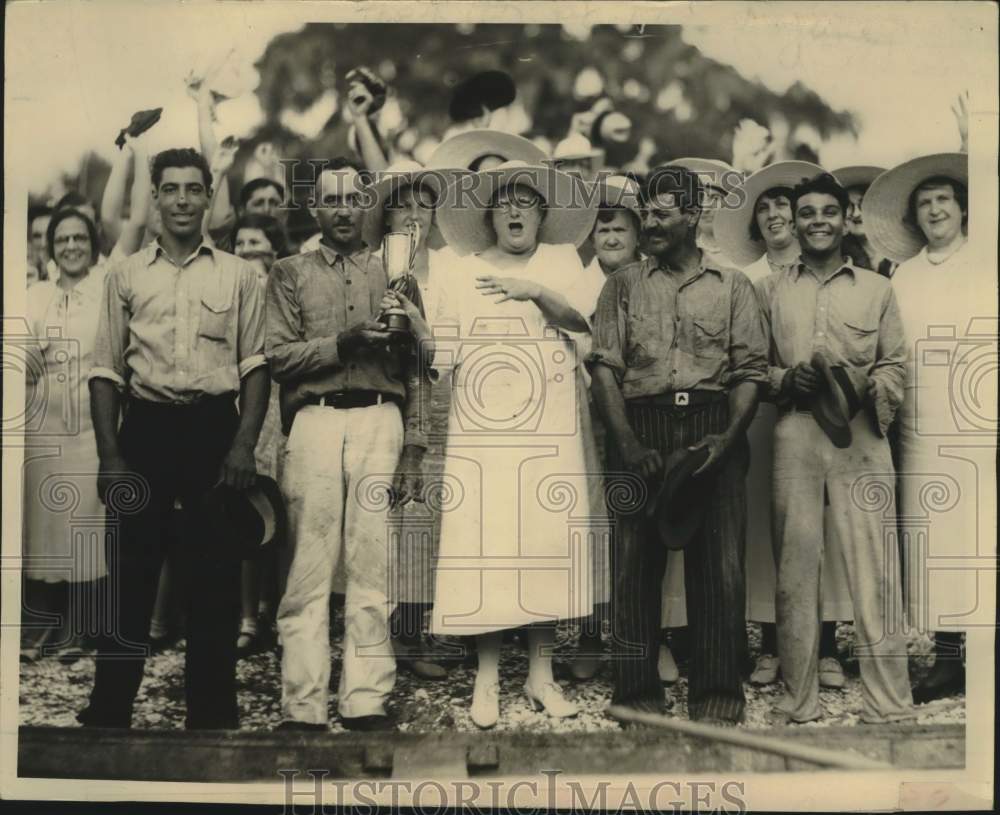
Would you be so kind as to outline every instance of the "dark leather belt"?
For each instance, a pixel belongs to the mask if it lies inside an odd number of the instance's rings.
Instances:
[[[634,398],[628,401],[632,403],[646,405],[653,405],[665,407],[691,407],[717,403],[728,399],[727,393],[723,391],[692,390],[686,391],[667,392],[651,396]]]
[[[811,413],[812,409],[812,402],[804,399],[802,400],[795,400],[786,404],[781,408],[782,412],[796,412]]]
[[[335,392],[308,397],[305,404],[317,405],[339,409],[348,409],[372,406],[388,402],[400,405],[402,401],[401,397],[376,391],[362,390],[357,391]]]

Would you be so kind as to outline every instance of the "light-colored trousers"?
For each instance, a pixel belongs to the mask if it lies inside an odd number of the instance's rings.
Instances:
[[[888,441],[875,435],[868,416],[862,411],[851,423],[853,442],[849,449],[836,449],[809,413],[790,411],[780,417],[775,427],[773,518],[778,567],[776,604],[779,657],[788,694],[779,706],[797,722],[820,718],[818,671],[819,636],[822,619],[822,568],[824,553],[824,485],[829,495],[828,517],[837,530],[853,602],[855,626],[855,652],[860,664],[863,703],[862,716],[866,721],[880,721],[906,712],[912,705],[905,641],[902,633],[901,586],[895,529],[894,476]]]
[[[384,702],[394,687],[396,666],[387,624],[394,605],[387,599],[388,529],[388,490],[402,451],[403,429],[399,408],[391,402],[378,405],[344,410],[318,406],[305,406],[296,416],[286,447],[281,486],[287,504],[293,554],[286,590],[278,610],[278,626],[283,645],[282,670],[282,717],[312,723],[326,723],[331,659],[329,640],[329,597],[335,573],[342,570],[346,576],[345,631],[337,710],[344,717],[385,714]]]

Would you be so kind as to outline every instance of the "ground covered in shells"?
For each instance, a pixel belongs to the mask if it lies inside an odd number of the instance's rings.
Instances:
[[[555,671],[564,693],[578,704],[581,713],[573,719],[554,720],[542,712],[533,712],[522,691],[527,674],[527,654],[517,643],[505,644],[501,661],[501,715],[497,731],[588,732],[618,729],[619,725],[604,714],[612,693],[610,664],[593,680],[575,683],[569,675],[567,659],[573,655],[579,631],[572,623],[559,627]],[[426,681],[400,670],[389,705],[403,732],[477,731],[468,714],[475,672],[474,658],[456,661],[444,681]],[[76,726],[75,714],[85,706],[93,678],[93,658],[82,658],[67,666],[53,656],[20,666],[20,720],[22,725]],[[183,646],[183,641],[148,659],[132,722],[135,728],[182,729],[184,720]],[[280,657],[273,649],[239,661],[238,678],[241,729],[252,731],[271,730],[280,723]],[[821,690],[824,718],[805,727],[851,726],[860,723],[861,691],[857,660],[850,656],[851,626],[841,625],[837,633],[847,677],[845,690]],[[768,712],[781,693],[781,683],[758,688],[747,683],[746,729],[771,727]],[[336,688],[339,679],[342,620],[337,614],[331,635],[332,657],[330,709],[330,731],[342,731],[337,714]],[[910,637],[911,680],[918,681],[932,665],[931,644],[927,637]],[[917,718],[916,724],[964,723],[966,706],[962,703]],[[685,717],[687,683],[684,677],[668,689],[675,716]],[[748,627],[752,656],[759,650],[759,628],[752,624]]]

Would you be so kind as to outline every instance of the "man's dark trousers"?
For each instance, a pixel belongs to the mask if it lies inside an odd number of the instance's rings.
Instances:
[[[79,717],[84,724],[107,727],[129,727],[148,652],[148,630],[162,564],[175,500],[179,498],[184,510],[177,562],[187,617],[185,682],[187,709],[186,728],[238,728],[235,673],[241,560],[236,548],[208,532],[210,526],[205,519],[204,498],[219,479],[221,464],[230,448],[238,423],[234,395],[207,397],[192,405],[164,404],[130,399],[119,434],[119,447],[133,475],[120,479],[108,490],[107,556],[111,604],[106,611],[108,618],[99,641],[95,681],[89,706]]]
[[[746,475],[749,463],[749,448],[744,436],[713,473],[704,477],[704,487],[710,497],[702,525],[684,550],[686,604],[692,647],[688,685],[688,712],[691,719],[741,720],[745,703],[742,681],[747,651],[744,558],[746,527]],[[664,694],[657,670],[661,622],[661,592],[667,552],[641,510],[619,513],[615,519],[613,619],[616,677],[613,703],[654,708],[663,702]],[[626,401],[626,416],[640,443],[665,457],[675,450],[693,445],[709,434],[724,432],[728,421],[728,403],[724,393],[716,402],[694,406],[668,406],[637,399]],[[609,473],[624,472],[619,452],[609,444]]]

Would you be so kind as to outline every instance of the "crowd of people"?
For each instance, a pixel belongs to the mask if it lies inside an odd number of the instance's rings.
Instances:
[[[964,590],[959,578],[918,591],[925,568],[907,533],[922,486],[906,472],[932,472],[942,452],[916,425],[918,411],[946,411],[949,395],[914,377],[913,342],[941,321],[967,322],[968,161],[965,151],[924,156],[890,169],[778,160],[747,174],[715,158],[677,157],[640,174],[611,164],[602,133],[617,122],[610,110],[576,122],[550,156],[527,139],[488,128],[491,112],[513,100],[513,85],[495,72],[470,78],[455,91],[455,127],[424,164],[390,161],[367,116],[384,90],[370,71],[358,71],[349,90],[355,154],[328,159],[317,172],[310,207],[316,233],[296,242],[287,233],[291,186],[264,152],[231,203],[229,178],[239,144],[215,136],[210,86],[191,81],[202,145],[147,154],[144,135],[158,116],[137,114],[128,128],[99,207],[75,193],[29,213],[27,398],[42,418],[28,433],[24,475],[25,621],[21,660],[97,658],[90,703],[77,717],[84,726],[129,727],[147,656],[184,636],[188,728],[237,728],[236,663],[275,644],[281,649],[283,729],[327,729],[333,597],[343,595],[344,643],[336,705],[345,728],[394,729],[386,702],[400,668],[430,682],[448,677],[450,654],[474,651],[477,666],[470,716],[481,729],[497,725],[503,643],[519,637],[528,648],[527,700],[554,718],[574,716],[578,706],[552,673],[556,624],[573,620],[581,631],[570,673],[582,683],[611,667],[615,705],[666,714],[684,650],[690,719],[732,725],[744,717],[744,682],[785,685],[775,718],[792,723],[820,719],[819,689],[846,685],[836,641],[836,623],[852,621],[867,723],[908,720],[927,702],[964,691],[961,629],[933,631],[936,661],[928,678],[911,690],[904,627],[944,619]],[[875,512],[856,496],[861,483],[881,487],[890,505]],[[968,537],[968,520],[951,514],[937,540]],[[390,263],[387,235],[409,238],[404,264]],[[750,662],[747,621],[762,626],[761,653]],[[56,496],[66,478],[74,483],[72,507]]]

